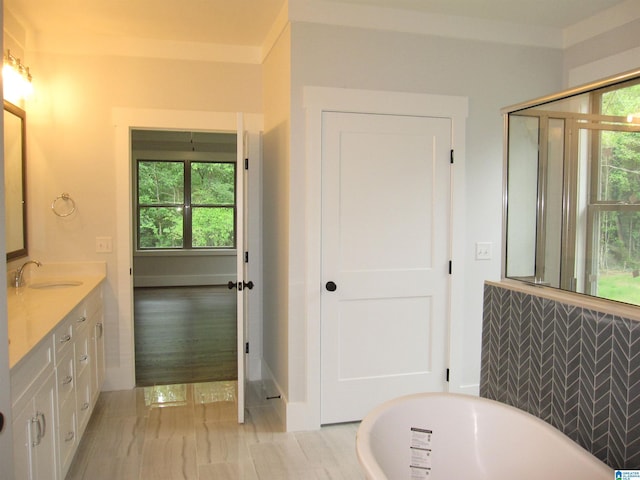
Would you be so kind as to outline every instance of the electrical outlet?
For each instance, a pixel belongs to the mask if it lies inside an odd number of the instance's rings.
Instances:
[[[96,253],[111,253],[112,251],[112,237],[96,237]]]
[[[476,247],[475,260],[492,260],[492,242],[476,242]]]

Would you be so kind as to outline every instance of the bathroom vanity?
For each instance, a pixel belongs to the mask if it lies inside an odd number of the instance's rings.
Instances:
[[[102,283],[105,278],[104,264],[101,269],[85,269],[71,273],[33,277],[20,288],[8,288],[9,351],[11,374],[11,395],[13,416],[15,478],[35,480],[64,479],[97,400],[103,382],[105,370]]]

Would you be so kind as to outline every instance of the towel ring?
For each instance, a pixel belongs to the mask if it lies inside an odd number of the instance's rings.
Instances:
[[[66,217],[74,213],[76,209],[76,205],[75,202],[68,193],[63,193],[55,198],[51,205],[51,208],[54,214],[60,217]],[[65,212],[61,212],[56,209],[56,207],[60,201],[71,204],[71,208]]]

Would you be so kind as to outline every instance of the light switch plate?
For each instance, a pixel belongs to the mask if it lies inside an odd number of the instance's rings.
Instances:
[[[475,260],[492,260],[492,242],[476,242],[476,247]]]
[[[111,253],[112,251],[112,237],[96,237],[96,253]]]

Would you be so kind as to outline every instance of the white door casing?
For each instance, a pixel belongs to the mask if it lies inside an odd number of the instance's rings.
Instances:
[[[405,394],[427,391],[442,391],[445,386],[449,293],[450,171],[451,121],[447,118],[326,112],[323,116],[322,167],[322,280],[325,284],[321,298],[322,346],[322,424],[360,420],[374,407],[386,400]]]
[[[321,422],[321,302],[322,291],[325,287],[322,281],[321,222],[322,119],[324,112],[342,112],[424,116],[452,119],[452,147],[455,151],[455,161],[452,167],[452,197],[451,250],[454,267],[450,280],[450,314],[449,337],[447,341],[448,366],[451,370],[450,381],[447,385],[447,390],[457,392],[469,392],[473,390],[460,382],[456,373],[462,361],[462,353],[458,345],[463,343],[463,326],[465,284],[464,276],[465,236],[465,126],[468,113],[468,98],[457,96],[309,86],[303,88],[302,105],[305,111],[305,134],[304,143],[305,169],[305,205],[306,225],[305,262],[306,266],[304,299],[305,311],[305,337],[293,341],[304,341],[306,354],[304,370],[306,376],[304,399],[286,402],[285,408],[286,428],[290,431],[320,428]]]
[[[133,254],[131,208],[132,197],[131,180],[130,130],[135,128],[176,130],[182,129],[229,131],[238,131],[238,115],[230,112],[219,113],[215,112],[187,111],[147,109],[126,109],[114,108],[112,113],[116,142],[116,203],[118,231],[116,238],[118,249],[116,249],[117,265],[115,276],[117,286],[118,310],[114,320],[105,317],[105,333],[108,338],[110,329],[117,328],[118,332],[114,336],[118,342],[113,348],[118,354],[118,362],[110,362],[107,354],[107,370],[103,390],[116,390],[129,389],[135,387],[135,362],[133,332],[133,284],[130,272]],[[259,133],[263,128],[262,114],[244,114],[243,125],[246,130]],[[252,265],[259,263],[260,241],[258,234],[251,239],[254,245],[254,261]],[[249,321],[254,331],[256,325],[260,325],[261,319],[252,317]],[[256,209],[252,218],[260,216],[258,206],[248,204],[247,207]],[[252,312],[259,314],[259,308],[253,308]],[[253,142],[259,142],[259,135],[252,135],[257,139]]]

